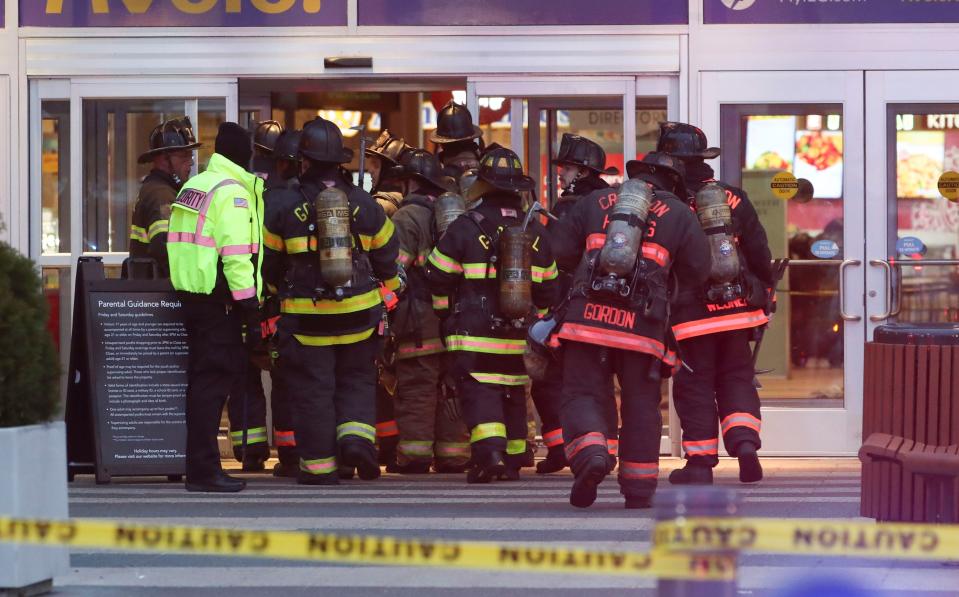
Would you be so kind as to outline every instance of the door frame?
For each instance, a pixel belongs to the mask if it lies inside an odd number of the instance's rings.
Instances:
[[[862,439],[864,341],[866,337],[861,298],[864,294],[865,276],[861,266],[865,259],[863,239],[866,231],[865,202],[865,183],[863,71],[776,71],[760,72],[711,71],[700,73],[700,87],[702,128],[710,140],[720,140],[721,108],[724,104],[843,104],[844,166],[844,263],[839,266],[841,310],[844,315],[844,406],[840,408],[763,407],[763,451],[769,455],[812,456],[849,456],[857,453]],[[720,178],[724,175],[714,163]]]

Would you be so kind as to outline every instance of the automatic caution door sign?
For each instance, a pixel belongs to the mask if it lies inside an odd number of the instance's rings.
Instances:
[[[938,180],[938,189],[941,195],[950,201],[954,202],[959,200],[959,173],[952,171],[945,171]]]
[[[797,195],[799,188],[799,184],[797,178],[790,172],[782,171],[773,176],[770,187],[775,196],[783,200],[789,200]]]

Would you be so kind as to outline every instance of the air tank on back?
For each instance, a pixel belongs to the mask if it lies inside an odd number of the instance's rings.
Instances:
[[[726,191],[719,184],[709,183],[696,193],[696,212],[701,225],[706,234],[711,256],[710,280],[714,283],[725,284],[736,280],[740,272],[740,263],[732,228],[732,213],[727,201]]]
[[[630,179],[623,182],[619,190],[617,202],[610,212],[610,220],[606,233],[606,239],[599,258],[600,269],[604,274],[620,277],[629,276],[634,270],[638,258],[641,254],[641,246],[647,217],[652,200],[652,191],[645,181],[637,179]]]
[[[502,230],[499,240],[498,276],[499,284],[499,305],[501,315],[508,319],[520,319],[527,316],[532,309],[532,258],[531,249],[532,241],[529,233],[519,225],[512,225]]]
[[[314,203],[318,240],[318,254],[321,276],[325,284],[333,288],[340,288],[348,284],[352,277],[352,238],[350,228],[350,210],[348,197],[343,191],[334,187],[328,187],[316,195]]]
[[[434,203],[434,211],[438,235],[442,236],[451,223],[461,215],[466,212],[466,204],[465,200],[461,195],[451,192],[447,192],[439,196]]]

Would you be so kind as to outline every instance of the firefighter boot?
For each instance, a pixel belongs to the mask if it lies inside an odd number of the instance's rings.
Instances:
[[[648,509],[652,507],[652,498],[648,496],[626,496],[625,501],[625,509]]]
[[[299,474],[299,466],[295,463],[287,463],[279,462],[274,465],[273,472],[273,477],[286,478],[297,478]]]
[[[487,483],[505,474],[506,468],[504,462],[504,457],[502,453],[498,451],[492,451],[477,456],[472,467],[467,473],[467,482],[470,484],[480,484]]]
[[[676,485],[712,485],[713,481],[713,472],[711,467],[697,464],[688,460],[684,468],[672,471],[669,476],[669,483]]]
[[[355,468],[360,479],[365,480],[373,480],[379,478],[381,474],[381,470],[376,457],[375,450],[372,444],[359,442],[350,441],[341,443],[341,449],[342,463],[347,467]]]
[[[763,470],[757,452],[756,445],[748,441],[740,444],[737,448],[737,453],[740,469],[740,481],[743,483],[752,483],[757,482],[763,479]]]
[[[568,465],[563,445],[548,448],[548,452],[546,458],[535,466],[537,474],[549,474],[559,472],[566,468]]]
[[[598,454],[590,457],[576,472],[575,479],[570,494],[570,504],[579,508],[587,508],[595,502],[597,495],[597,487],[603,481],[609,470],[607,455]]]
[[[349,466],[338,466],[337,473],[338,477],[342,480],[351,480],[355,477],[356,471],[355,467]]]
[[[523,467],[507,466],[502,474],[497,478],[504,481],[516,481],[520,480],[520,469]]]
[[[406,475],[422,475],[430,473],[431,461],[415,461],[401,465],[396,463],[394,472]]]
[[[333,485],[339,485],[340,479],[337,474],[325,474],[315,475],[303,472],[299,472],[296,483],[304,485],[322,486]]]

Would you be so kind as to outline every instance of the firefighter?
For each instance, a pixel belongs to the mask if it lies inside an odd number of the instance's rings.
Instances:
[[[731,234],[732,239],[718,259],[738,254],[741,267],[734,294],[709,292],[706,286],[684,279],[673,311],[672,328],[689,368],[681,370],[674,381],[674,402],[683,428],[683,446],[687,461],[685,467],[670,474],[670,482],[676,484],[712,484],[712,469],[718,462],[717,417],[727,451],[739,460],[741,482],[761,481],[763,474],[757,452],[761,446],[760,435],[761,418],[759,397],[754,382],[754,362],[750,345],[754,333],[768,322],[773,284],[771,256],[765,231],[752,204],[743,190],[714,180],[714,171],[704,160],[717,158],[721,150],[708,147],[705,133],[690,124],[668,122],[662,124],[658,150],[678,158],[684,163],[689,200],[694,207],[696,194],[711,182],[719,185],[731,210],[731,230],[717,229],[706,233]]]
[[[257,123],[254,132],[254,146],[253,173],[267,181],[274,172],[275,166],[274,149],[279,138],[284,132],[283,126],[275,120],[268,120]]]
[[[151,163],[151,171],[143,180],[134,208],[130,233],[130,257],[137,259],[153,259],[156,264],[156,274],[164,279],[170,277],[167,253],[167,236],[171,206],[183,184],[190,176],[194,162],[194,150],[202,145],[196,141],[189,118],[167,120],[153,129],[150,136],[150,149],[138,157],[139,164]],[[130,278],[141,277],[142,273],[137,264],[128,264]]]
[[[393,218],[400,246],[399,263],[407,273],[408,287],[392,318],[392,331],[395,342],[397,389],[395,397],[395,411],[399,434],[396,471],[405,474],[426,474],[433,465],[437,473],[463,473],[470,455],[469,433],[455,409],[445,408],[445,394],[443,390],[445,348],[440,337],[439,321],[433,312],[430,292],[425,273],[426,260],[436,244],[441,233],[438,228],[452,217],[465,212],[465,201],[460,197],[436,199],[453,189],[452,180],[442,175],[442,169],[436,157],[421,148],[405,152],[401,157],[397,177],[408,190],[402,205]]]
[[[580,200],[568,215],[559,222],[552,237],[559,263],[568,268],[577,262],[572,290],[565,304],[553,314],[557,324],[549,344],[562,347],[564,379],[563,399],[560,411],[566,455],[575,476],[569,503],[584,509],[596,500],[597,487],[617,462],[609,453],[607,437],[610,380],[615,374],[621,388],[621,426],[618,479],[627,509],[648,508],[656,488],[661,432],[661,379],[676,365],[676,358],[667,341],[670,275],[703,282],[702,264],[708,255],[702,230],[686,205],[670,193],[650,187],[642,180],[627,180],[618,190],[601,189]]]
[[[609,188],[609,184],[600,176],[619,174],[615,168],[606,168],[606,153],[598,144],[582,136],[564,133],[556,158],[551,162],[557,166],[562,195],[551,211],[556,217],[561,218],[573,209],[578,201],[596,191]],[[568,465],[565,455],[562,429],[560,424],[559,407],[562,398],[563,376],[561,362],[553,359],[542,380],[533,380],[531,393],[533,401],[540,417],[542,437],[547,448],[547,457],[536,465],[537,473],[546,474],[562,471]],[[617,415],[612,385],[609,389],[611,407],[608,417],[610,424],[606,434],[611,453],[615,456],[618,448]],[[559,286],[559,298],[565,298],[572,286],[573,271],[560,269]]]
[[[261,343],[259,303],[261,288],[262,181],[249,172],[252,155],[252,145],[249,133],[235,123],[224,123],[219,128],[214,151],[206,171],[187,181],[172,207],[169,224],[168,249],[172,284],[181,297],[190,352],[186,409],[187,437],[186,460],[186,490],[191,491],[236,492],[245,488],[245,482],[227,475],[222,471],[217,442],[217,434],[224,402],[238,381],[246,379],[250,353]]]
[[[300,458],[297,483],[312,485],[339,484],[338,467],[357,471],[361,480],[377,479],[381,473],[374,445],[375,426],[376,358],[385,328],[384,298],[398,289],[397,246],[393,225],[370,195],[352,184],[340,165],[351,162],[354,152],[344,147],[341,132],[333,123],[319,117],[305,126],[298,149],[302,162],[300,185],[271,195],[266,218],[265,245],[265,274],[267,282],[280,290],[281,310],[276,339],[278,366],[293,408],[296,445]]]
[[[496,478],[517,480],[527,451],[527,415],[525,386],[529,379],[524,368],[525,330],[538,309],[544,310],[553,304],[558,273],[544,228],[537,222],[524,217],[521,195],[532,190],[536,183],[523,173],[519,158],[511,150],[497,149],[482,158],[477,182],[471,187],[469,199],[482,199],[476,206],[451,224],[429,257],[426,271],[434,308],[441,321],[447,349],[452,353],[450,373],[470,436],[472,465],[466,476],[469,483],[487,483]]]
[[[467,108],[450,100],[437,115],[437,127],[430,135],[429,139],[439,147],[437,155],[446,175],[458,180],[463,173],[469,170],[478,168],[481,151],[481,147],[476,140],[482,140],[483,133],[479,127],[473,124],[473,117]]]

